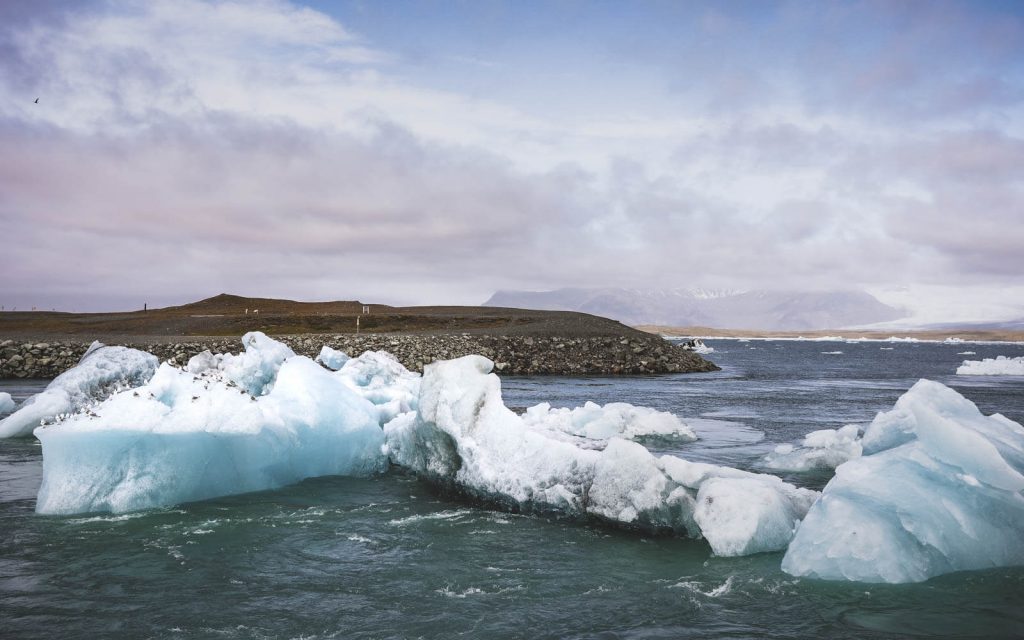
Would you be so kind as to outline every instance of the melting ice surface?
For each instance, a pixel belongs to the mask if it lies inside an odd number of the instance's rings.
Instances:
[[[792,537],[794,528],[818,493],[795,487],[777,478],[704,463],[694,463],[672,456],[656,457],[640,444],[613,436],[602,450],[579,447],[532,425],[503,405],[499,378],[491,372],[492,362],[478,355],[428,364],[422,382],[418,411],[401,415],[384,427],[391,461],[442,484],[452,486],[469,495],[518,510],[549,511],[593,517],[627,527],[705,537],[717,555],[731,556],[783,549]]]
[[[120,388],[135,387],[145,383],[153,376],[159,362],[157,357],[145,352],[120,346],[105,346],[95,341],[77,365],[54,379],[44,391],[26,400],[14,413],[0,421],[0,438],[31,436],[33,430],[45,421],[50,421],[62,415],[79,411],[85,408],[91,403],[102,400]]]
[[[879,414],[867,429],[862,441],[865,456],[842,464],[800,526],[783,560],[782,569],[793,575],[870,582],[902,583],[919,581],[948,572],[1023,564],[1024,554],[1024,427],[998,414],[983,416],[974,403],[941,383],[921,380],[898,400],[893,410]]]
[[[602,405],[587,401],[583,407],[553,409],[549,403],[544,403],[528,408],[522,418],[528,427],[538,430],[557,432],[588,439],[603,440],[616,436],[628,439],[656,436],[674,438],[681,442],[691,442],[697,439],[693,429],[671,413],[619,402]]]
[[[956,375],[1024,375],[1024,357],[1014,357],[1010,358],[1001,355],[994,358],[986,358],[982,360],[966,360],[957,368]]]

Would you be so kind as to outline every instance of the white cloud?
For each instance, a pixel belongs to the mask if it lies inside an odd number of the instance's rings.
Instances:
[[[502,102],[415,80],[407,60],[321,13],[278,0],[223,2],[112,2],[69,14],[63,19],[14,24],[4,38],[16,64],[0,76],[0,221],[18,241],[8,245],[0,264],[12,283],[52,294],[88,287],[111,296],[132,279],[172,296],[209,293],[208,288],[302,297],[478,302],[498,287],[544,288],[571,285],[699,285],[740,288],[881,286],[887,283],[959,283],[993,292],[1024,269],[1018,239],[1021,141],[1009,133],[978,132],[970,122],[915,127],[867,113],[799,102],[798,91],[770,91],[772,99],[743,110],[701,108],[702,100],[673,102],[661,94],[648,110],[639,95],[626,111],[586,106],[588,96],[551,95],[574,109],[546,111],[535,102]],[[736,20],[719,15],[704,25],[716,32],[736,30]],[[980,223],[971,203],[985,203],[985,221]]]

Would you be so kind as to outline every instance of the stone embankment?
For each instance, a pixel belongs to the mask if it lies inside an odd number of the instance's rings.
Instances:
[[[655,336],[574,337],[498,336],[463,334],[445,335],[389,334],[306,334],[289,336],[273,336],[300,354],[315,357],[324,344],[354,356],[369,350],[382,350],[394,354],[409,370],[422,371],[424,365],[439,359],[449,359],[471,354],[480,354],[494,360],[497,373],[515,375],[646,374],[715,371],[717,367],[699,356]],[[53,378],[76,364],[89,346],[88,342],[62,340],[41,342],[0,340],[0,378]],[[238,353],[242,348],[239,338],[218,338],[183,337],[170,340],[108,340],[107,344],[118,344],[145,350],[172,364],[183,365],[194,355],[208,349],[216,353]]]

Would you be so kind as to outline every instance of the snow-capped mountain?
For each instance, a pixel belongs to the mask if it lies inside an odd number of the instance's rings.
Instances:
[[[579,311],[615,319],[630,325],[698,326],[740,329],[794,330],[831,329],[893,320],[906,316],[904,311],[884,304],[871,295],[861,291],[802,292],[798,291],[677,289],[568,288],[542,292],[516,291],[498,291],[484,305],[489,306]]]

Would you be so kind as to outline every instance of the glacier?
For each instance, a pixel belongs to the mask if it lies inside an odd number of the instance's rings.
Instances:
[[[763,458],[763,467],[777,471],[804,472],[819,469],[833,469],[850,460],[861,456],[863,448],[860,437],[859,428],[855,423],[838,429],[823,429],[806,434],[799,447],[789,444],[781,444]]]
[[[986,358],[982,360],[964,360],[956,371],[956,375],[991,375],[1014,376],[1024,376],[1024,357],[1014,357],[998,356],[994,358]]]
[[[155,356],[139,350],[118,346],[107,346],[94,341],[77,365],[57,377],[41,392],[27,399],[10,415],[0,421],[0,438],[27,437],[42,423],[54,420],[59,416],[84,410],[122,388],[136,387],[145,383],[153,376],[159,362]]]
[[[549,403],[543,403],[527,408],[522,418],[526,426],[535,430],[555,432],[592,440],[605,440],[615,436],[629,439],[657,436],[673,438],[681,442],[691,442],[697,439],[693,429],[671,413],[619,402],[609,403],[603,406],[587,401],[583,407],[553,409]]]
[[[76,414],[54,424],[34,429],[43,451],[43,477],[35,510],[42,514],[64,514],[107,511],[116,513],[274,488],[322,475],[366,475],[385,471],[388,462],[382,450],[384,437],[374,405],[349,389],[341,380],[308,357],[285,356],[287,347],[260,334],[247,334],[243,339],[246,351],[238,356],[196,356],[185,370],[164,363],[146,385],[117,393],[85,414]]]
[[[893,409],[879,414],[866,429],[862,442],[864,456],[842,464],[799,526],[782,562],[782,569],[791,575],[837,580],[890,583],[918,582],[948,572],[1024,564],[1024,427],[999,414],[984,416],[975,404],[941,383],[921,379],[897,401]]]
[[[0,392],[0,415],[4,415],[13,412],[16,406],[11,395],[5,392]]]
[[[391,462],[449,489],[514,511],[547,512],[589,517],[628,528],[706,538],[716,555],[729,556],[781,550],[789,543],[796,525],[819,494],[783,482],[780,478],[666,456],[656,457],[640,444],[613,435],[603,449],[584,448],[530,425],[503,404],[499,378],[492,373],[493,363],[480,355],[427,364],[422,378],[417,411],[399,415],[385,425],[386,448]]]

